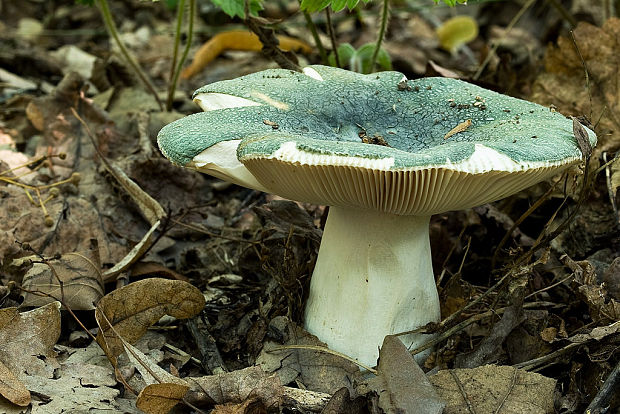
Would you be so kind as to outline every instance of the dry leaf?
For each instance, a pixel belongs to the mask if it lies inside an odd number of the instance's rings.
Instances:
[[[158,275],[169,279],[173,279],[185,281],[190,281],[187,277],[173,270],[166,267],[159,263],[153,262],[138,262],[133,265],[131,269],[131,276],[136,278],[147,275]],[[158,243],[158,246],[162,243]]]
[[[617,321],[607,326],[601,326],[593,328],[589,333],[582,333],[571,336],[568,340],[574,343],[583,343],[592,340],[600,341],[602,339],[608,336],[616,333],[620,331],[620,321]]]
[[[186,381],[173,375],[162,368],[154,361],[137,348],[123,340],[123,345],[129,359],[133,365],[137,368],[146,384],[149,385],[161,383],[171,383],[181,385],[187,387],[186,391],[190,388]]]
[[[123,346],[117,334],[129,343],[133,343],[143,335],[149,327],[165,315],[169,315],[179,319],[185,319],[196,315],[203,309],[205,301],[201,292],[190,284],[185,282],[155,278],[135,282],[116,290],[105,296],[100,300],[95,313],[98,322],[101,328],[97,336],[97,341],[109,357],[115,357],[123,353]],[[110,328],[110,323],[114,328]]]
[[[64,364],[54,370],[53,379],[35,375],[25,377],[24,382],[31,391],[47,398],[32,399],[32,414],[108,412],[124,412],[133,413],[134,411],[119,410],[118,404],[116,400],[120,393],[115,387],[116,383],[111,367],[80,363],[82,364]]]
[[[385,337],[379,356],[379,362],[377,376],[369,380],[359,391],[364,394],[373,390],[379,397],[378,405],[386,413],[417,413],[421,414],[432,413],[440,414],[445,404],[439,399],[436,392],[426,376],[398,337],[389,335]]]
[[[13,403],[20,406],[26,406],[30,404],[31,398],[30,393],[26,388],[23,383],[19,381],[11,371],[0,361],[0,395],[1,395],[8,400]]]
[[[100,267],[99,252],[96,240],[94,244],[92,249],[84,252],[67,253],[62,255],[60,259],[50,261],[46,263],[35,263],[31,269],[25,275],[23,281],[23,288],[29,291],[43,293],[50,296],[43,296],[27,292],[25,293],[23,306],[40,306],[62,298],[64,304],[73,310],[95,310],[95,304],[104,296],[104,287]]]
[[[112,281],[118,274],[127,269],[134,263],[140,259],[148,250],[152,246],[155,241],[154,233],[160,225],[160,221],[156,221],[151,227],[147,233],[143,237],[131,250],[126,256],[113,267],[104,273],[104,281]]]
[[[256,398],[252,398],[241,403],[235,404],[217,405],[211,413],[212,414],[267,414],[267,409],[261,402],[256,400]]]
[[[121,168],[102,157],[103,163],[107,170],[127,192],[138,206],[142,214],[151,225],[149,231],[145,234],[140,242],[118,263],[112,268],[105,272],[104,279],[109,280],[126,269],[132,264],[141,258],[144,253],[152,246],[155,241],[153,234],[160,224],[160,220],[167,215],[159,203],[143,190],[123,172]]]
[[[266,342],[255,363],[261,366],[265,372],[278,374],[282,384],[286,385],[294,381],[299,381],[305,385],[307,389],[331,394],[343,387],[350,387],[354,379],[362,376],[359,367],[354,363],[335,355],[310,349],[285,349],[273,351],[275,349],[283,346],[273,342]],[[326,348],[328,347],[315,336],[310,334],[294,324],[288,322],[284,328],[285,341],[284,345],[306,345]]]
[[[189,388],[188,386],[174,383],[157,383],[146,386],[139,394],[136,403],[136,407],[148,414],[167,414],[184,396]]]
[[[240,370],[227,373],[196,378],[187,378],[192,384],[193,397],[192,395],[192,401],[215,404],[220,404],[233,403],[237,404],[242,403],[251,399],[255,399],[263,403],[266,408],[274,408],[280,405],[284,391],[279,379],[276,375],[268,375],[258,365]]]
[[[126,175],[122,169],[106,160],[104,164],[106,168],[126,191],[137,205],[143,215],[152,226],[167,215],[165,211],[158,202],[145,192],[133,181]]]
[[[579,23],[574,32],[574,37],[588,69],[590,81],[590,91],[586,88],[585,73],[581,59],[570,37],[560,37],[556,46],[548,48],[545,57],[545,71],[536,79],[532,99],[542,104],[556,106],[561,113],[590,116],[596,122],[601,114],[603,115],[596,131],[599,139],[597,151],[616,151],[620,146],[620,98],[620,85],[617,81],[617,68],[620,63],[620,55],[616,52],[620,46],[620,18],[609,18],[601,28],[584,22]]]
[[[352,400],[348,388],[342,388],[335,393],[334,393],[321,411],[321,413],[330,414],[364,414],[368,412],[368,399],[364,396],[359,396]]]
[[[113,267],[104,273],[104,279],[109,280],[121,272],[125,270],[135,262],[140,259],[145,252],[152,246],[156,239],[153,235],[155,231],[159,226],[166,213],[159,203],[147,193],[141,189],[139,185],[129,178],[121,168],[114,163],[108,160],[100,150],[88,125],[79,115],[74,108],[71,108],[74,117],[80,121],[85,128],[105,168],[123,188],[136,204],[144,217],[151,225],[150,229],[143,237],[122,260]]]
[[[589,284],[580,286],[577,290],[582,297],[583,297],[589,308],[590,317],[595,321],[614,321],[620,319],[620,303],[612,299],[608,299],[607,291],[600,285]]]
[[[27,375],[43,375],[52,374],[51,369],[47,371],[45,360],[54,358],[53,347],[60,335],[60,302],[54,302],[31,311],[19,313],[17,308],[10,308],[0,309],[0,361],[22,381]]]
[[[556,380],[537,374],[521,370],[508,366],[498,366],[489,365],[481,367],[466,369],[443,370],[428,378],[434,386],[440,398],[446,402],[443,414],[464,413],[474,411],[478,413],[492,413],[496,412],[504,414],[539,413],[554,413],[553,399]],[[472,406],[472,410],[468,409],[468,404]]]

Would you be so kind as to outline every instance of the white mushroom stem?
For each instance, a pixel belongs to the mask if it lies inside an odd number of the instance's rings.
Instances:
[[[330,207],[329,213],[315,269],[311,281],[310,293],[305,312],[305,328],[333,349],[348,355],[369,366],[376,365],[379,349],[386,335],[407,331],[440,320],[439,301],[432,270],[429,236],[429,216],[400,216],[370,211],[336,207]],[[407,347],[414,347],[430,339],[430,335],[414,334],[399,337]]]

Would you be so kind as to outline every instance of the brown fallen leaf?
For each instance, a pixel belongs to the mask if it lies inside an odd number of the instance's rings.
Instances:
[[[425,374],[415,361],[407,349],[397,336],[385,336],[379,355],[379,362],[376,377],[370,379],[357,390],[364,395],[371,391],[379,396],[378,406],[386,413],[399,413],[440,414],[445,404],[438,396]]]
[[[166,414],[183,398],[189,388],[188,386],[174,383],[158,383],[147,385],[139,394],[136,403],[136,407],[148,414]]]
[[[31,400],[32,413],[55,413],[114,412],[126,412],[135,413],[135,410],[125,411],[120,409],[117,398],[121,392],[115,388],[117,384],[111,367],[96,365],[83,361],[79,363],[68,363],[55,364],[52,375],[46,378],[38,375],[29,375],[24,377],[23,382],[35,397]],[[1,405],[0,412],[4,412]]]
[[[590,317],[595,321],[602,321],[604,322],[620,320],[620,303],[609,296],[604,285],[598,283],[596,273],[593,264],[587,260],[575,261],[565,254],[559,258],[573,273],[575,282],[580,285],[576,290],[588,306]]]
[[[266,342],[255,363],[261,366],[265,372],[278,374],[283,385],[293,382],[301,382],[310,390],[327,393],[333,393],[343,387],[350,387],[355,379],[361,377],[361,372],[358,366],[352,362],[332,354],[311,349],[283,349],[282,345],[272,342]],[[285,340],[284,347],[288,345],[297,346],[312,346],[326,348],[328,347],[317,338],[283,317],[282,321],[284,325],[282,329]]]
[[[25,275],[22,284],[25,290],[23,306],[41,306],[56,300],[62,300],[64,304],[73,310],[95,310],[95,305],[104,294],[103,282],[97,242],[94,238],[92,248],[88,251],[63,254],[59,259],[51,260],[46,263],[35,263],[31,269]],[[36,292],[48,295],[44,296],[32,292]]]
[[[217,405],[211,413],[214,414],[266,414],[267,410],[263,403],[255,398],[251,398],[241,403],[233,404]]]
[[[442,370],[428,379],[434,385],[439,397],[447,403],[443,414],[452,414],[468,412],[513,414],[528,413],[554,413],[554,398],[555,380],[541,375],[507,366],[486,365],[486,366],[470,369]]]
[[[620,332],[620,320],[618,320],[606,326],[601,326],[593,328],[590,332],[576,334],[567,339],[574,343],[584,343],[593,340],[600,341],[606,337]]]
[[[620,55],[616,52],[620,46],[620,18],[609,18],[601,28],[584,22],[579,23],[574,31],[574,38],[588,70],[590,82],[586,85],[584,66],[572,40],[569,36],[559,38],[556,46],[548,47],[545,57],[545,72],[540,74],[534,84],[531,99],[544,105],[555,105],[560,112],[577,116],[584,115],[592,118],[593,124],[601,118],[596,130],[599,141],[596,148],[597,154],[602,151],[615,152],[620,146],[620,85],[617,81],[617,68],[620,63]]]
[[[13,373],[0,361],[0,395],[2,396],[14,404],[21,406],[26,406],[30,404],[31,398],[30,392],[26,388],[22,382],[17,379]]]
[[[166,314],[182,320],[196,315],[203,309],[205,302],[204,296],[198,289],[186,282],[156,278],[151,278],[132,283],[114,291],[103,297],[96,308],[95,315],[100,327],[97,337],[97,341],[110,359],[114,358],[123,352],[123,344],[118,335],[128,342],[133,343],[143,335],[149,327]]]
[[[137,368],[141,375],[143,380],[147,385],[168,383],[180,385],[186,388],[186,392],[190,388],[188,382],[170,373],[159,366],[156,361],[145,354],[136,347],[130,344],[126,341],[122,341],[128,357],[133,366]]]
[[[59,302],[54,302],[31,311],[21,313],[15,308],[0,309],[0,361],[20,379],[27,375],[53,375],[46,366],[45,360],[53,360],[55,355],[53,348],[60,335],[61,320]]]
[[[266,373],[258,366],[253,366],[236,371],[216,375],[192,378],[186,378],[192,385],[192,392],[188,399],[193,403],[224,404],[228,403],[239,404],[252,400],[259,401],[267,408],[275,408],[280,405],[285,391],[276,375],[270,375]]]
[[[156,262],[139,262],[134,264],[131,268],[131,277],[141,277],[147,275],[159,275],[171,279],[186,281],[190,280],[185,276]]]
[[[368,412],[368,399],[363,396],[359,396],[355,399],[351,399],[349,390],[347,388],[343,387],[334,394],[329,401],[321,411],[321,413],[330,414],[360,414]]]

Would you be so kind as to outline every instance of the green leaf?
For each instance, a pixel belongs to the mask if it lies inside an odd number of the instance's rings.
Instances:
[[[444,3],[452,7],[456,5],[457,3],[460,4],[466,4],[467,2],[467,0],[443,0]],[[439,3],[440,0],[433,0],[436,2],[434,3]]]
[[[212,0],[213,4],[219,6],[228,16],[233,17],[238,16],[236,17],[245,18],[244,8],[245,0]],[[249,5],[251,15],[256,16],[263,7],[261,0],[249,0],[250,4]]]
[[[331,2],[331,0],[302,0],[301,5],[301,9],[310,13],[319,11],[323,9],[328,6]]]
[[[355,8],[359,2],[359,0],[347,0],[346,4],[348,9],[351,10]],[[371,0],[362,0],[365,5],[367,3]]]
[[[301,9],[310,13],[319,11],[331,5],[331,9],[335,12],[341,11],[346,7],[350,10],[354,9],[358,4],[360,0],[301,0]],[[365,4],[371,0],[361,0]]]
[[[371,60],[375,47],[375,43],[367,43],[356,50],[353,46],[348,43],[343,43],[338,48],[338,53],[341,65],[355,72],[362,73],[370,73],[372,64]],[[381,47],[377,57],[377,69],[384,70],[391,70],[392,68],[390,55]],[[333,51],[328,58],[328,63],[332,66],[336,66],[336,61]]]
[[[341,11],[347,4],[349,0],[332,0],[331,5],[332,10],[335,12]],[[356,1],[355,1],[356,3],[358,2]]]
[[[372,56],[376,47],[375,43],[368,43],[361,46],[356,53],[356,64],[359,68],[355,68],[357,72],[364,73],[370,73],[372,69]],[[386,70],[391,70],[392,68],[391,59],[388,53],[381,47],[377,56],[377,69]]]
[[[337,50],[339,59],[341,64],[349,67],[352,60],[356,52],[355,48],[351,44],[347,43],[344,43],[339,46]],[[333,51],[328,58],[328,63],[332,66],[336,67],[336,60]]]

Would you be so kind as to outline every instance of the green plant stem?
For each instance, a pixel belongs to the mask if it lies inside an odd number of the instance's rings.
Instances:
[[[192,43],[194,20],[195,18],[196,0],[189,0],[188,32],[186,44],[182,55],[177,64],[177,59],[178,47],[180,42],[182,21],[184,12],[184,0],[180,0],[177,12],[177,25],[175,35],[175,40],[174,55],[171,70],[171,74],[167,100],[166,108],[169,112],[172,108],[174,95],[180,74]]]
[[[164,107],[153,85],[150,81],[147,76],[142,70],[137,62],[130,53],[120,38],[110,10],[107,0],[97,0],[96,3],[102,15],[104,22],[109,34],[114,40],[119,48],[123,56],[149,91],[154,97],[161,110],[163,111]]]
[[[173,89],[175,89],[175,85],[173,81],[175,74],[175,69],[177,64],[178,56],[178,51],[180,43],[181,33],[181,28],[183,20],[184,10],[185,4],[185,0],[178,0],[177,9],[174,45],[173,50],[173,56],[170,69],[169,80],[169,84],[167,100],[166,105],[166,110],[171,111],[172,101]]]
[[[303,14],[306,21],[307,25],[311,32],[316,46],[318,50],[321,57],[321,60],[324,65],[328,65],[328,57],[325,49],[320,39],[316,26],[313,21],[310,15],[307,11],[303,11]]]
[[[375,48],[372,55],[371,60],[370,72],[373,72],[375,69],[377,58],[386,32],[389,15],[389,0],[383,0],[383,5],[382,9],[381,22],[376,43]]]
[[[172,63],[171,65],[169,79],[173,79],[174,75],[174,71],[177,63],[178,55],[178,51],[180,42],[181,34],[181,28],[184,14],[185,0],[178,0],[177,9],[175,33],[175,38],[174,43]]]
[[[337,44],[331,18],[331,14],[328,6],[325,10],[326,14],[326,20],[328,33],[331,41],[332,48],[334,55],[337,68],[342,68],[337,48]]]

